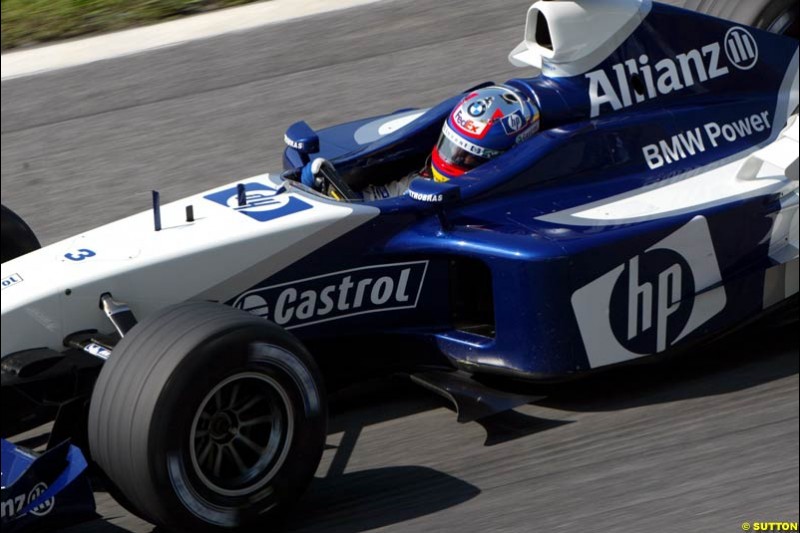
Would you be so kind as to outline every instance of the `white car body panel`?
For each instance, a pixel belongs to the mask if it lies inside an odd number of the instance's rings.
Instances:
[[[16,282],[5,285],[2,294],[2,356],[32,347],[30,339],[37,339],[38,346],[61,351],[65,336],[83,330],[113,331],[111,324],[99,307],[99,297],[106,292],[127,303],[139,320],[163,306],[191,299],[225,301],[379,214],[377,208],[355,204],[343,204],[294,188],[275,196],[281,200],[271,204],[279,208],[293,198],[307,205],[302,211],[264,221],[256,220],[236,210],[235,191],[226,206],[204,198],[209,194],[235,188],[235,182],[161,207],[162,230],[155,232],[153,211],[146,211],[51,245],[2,264],[2,279],[13,278]],[[239,182],[278,189],[283,184],[279,178],[267,174]],[[194,206],[195,222],[186,222],[186,205]],[[79,258],[88,253],[79,250],[89,250],[95,255],[76,260],[67,257]],[[248,206],[252,200],[248,189]]]

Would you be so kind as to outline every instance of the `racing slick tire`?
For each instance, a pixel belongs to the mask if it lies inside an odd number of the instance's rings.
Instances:
[[[797,0],[731,0],[719,1],[697,0],[665,0],[670,4],[705,14],[752,26],[772,32],[792,37],[798,40],[798,5]]]
[[[88,423],[88,437],[92,458],[127,501],[132,511],[156,525],[179,531],[217,531],[262,526],[284,514],[306,489],[320,461],[326,437],[327,407],[321,376],[315,362],[300,341],[280,327],[261,318],[217,303],[188,302],[165,308],[137,324],[120,341],[101,370],[91,400]]]
[[[2,244],[0,248],[1,263],[5,262],[40,248],[41,246],[33,231],[24,220],[11,210],[3,205],[0,205],[0,241]]]
[[[772,0],[759,15],[753,25],[758,28],[797,39],[800,39],[800,6],[798,6],[797,0]]]

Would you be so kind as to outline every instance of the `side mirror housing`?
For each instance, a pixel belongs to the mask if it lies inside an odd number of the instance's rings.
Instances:
[[[309,155],[319,152],[319,137],[309,125],[304,121],[300,121],[291,125],[287,130],[284,136],[284,142],[291,148],[297,150],[300,154],[302,159],[306,163],[310,160]]]
[[[431,179],[421,178],[417,178],[411,181],[407,194],[414,200],[423,203],[444,205],[451,204],[460,200],[461,196],[460,186],[450,181],[446,182],[437,182]]]

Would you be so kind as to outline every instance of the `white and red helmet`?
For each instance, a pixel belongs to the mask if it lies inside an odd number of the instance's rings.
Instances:
[[[535,134],[539,128],[539,111],[536,105],[516,89],[502,85],[479,89],[468,94],[454,109],[444,125],[438,142],[432,153],[432,171],[435,181],[445,181],[457,177],[499,155]]]

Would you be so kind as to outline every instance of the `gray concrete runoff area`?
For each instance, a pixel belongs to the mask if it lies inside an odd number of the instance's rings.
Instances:
[[[548,399],[478,423],[456,424],[454,413],[437,397],[404,382],[369,383],[333,398],[328,444],[315,481],[285,530],[356,533],[364,531],[555,532],[591,531],[740,532],[743,521],[799,520],[798,351],[796,331],[752,327],[722,342],[675,360],[622,369],[547,391]],[[305,118],[314,128],[406,107],[423,107],[483,80],[501,81],[520,74],[506,62],[507,52],[520,41],[528,0],[489,4],[478,0],[419,2],[394,0],[231,34],[2,83],[2,199],[33,226],[45,244],[148,208],[150,189],[158,189],[166,201],[281,166],[282,132],[293,121]],[[153,527],[130,515],[99,488],[96,495],[102,520],[72,528],[71,532],[146,532]]]

